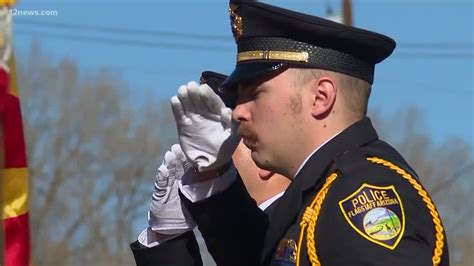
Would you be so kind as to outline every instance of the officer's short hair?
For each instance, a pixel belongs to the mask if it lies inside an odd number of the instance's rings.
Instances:
[[[358,78],[344,74],[326,70],[305,68],[292,68],[289,70],[293,72],[294,85],[298,87],[308,82],[313,79],[317,79],[323,76],[327,76],[331,78],[335,81],[338,90],[344,101],[347,112],[346,114],[350,120],[358,120],[366,116],[369,97],[371,92],[371,86],[368,82]]]

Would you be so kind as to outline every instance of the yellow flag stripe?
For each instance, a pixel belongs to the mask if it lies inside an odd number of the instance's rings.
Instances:
[[[9,78],[9,82],[10,82],[8,90],[9,94],[16,96],[18,98],[19,98],[18,87],[17,79],[16,66],[16,61],[13,53],[13,51],[8,63],[9,70],[10,68]]]
[[[14,5],[16,2],[16,0],[0,0],[0,6],[4,6],[6,5],[10,7]]]
[[[15,217],[23,214],[28,211],[28,168],[11,168],[9,169],[4,169],[2,189],[3,189],[3,209],[2,218],[5,219]]]

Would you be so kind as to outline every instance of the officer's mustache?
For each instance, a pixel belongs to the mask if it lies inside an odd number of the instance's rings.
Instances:
[[[247,140],[252,142],[256,142],[258,139],[258,137],[256,133],[247,126],[245,125],[247,124],[241,124],[238,129],[238,135]]]

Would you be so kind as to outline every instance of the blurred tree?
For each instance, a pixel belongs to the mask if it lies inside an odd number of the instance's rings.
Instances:
[[[167,103],[162,104],[150,97],[142,104],[134,102],[137,98],[119,78],[121,74],[103,70],[93,75],[84,76],[73,61],[65,59],[54,65],[52,59],[41,52],[38,44],[34,44],[30,55],[20,63],[20,82],[31,175],[31,216],[33,261],[35,265],[133,265],[133,258],[128,246],[130,241],[135,238],[134,222],[139,220],[141,225],[146,224],[146,211],[153,187],[154,174],[161,148],[167,149],[176,135]]]
[[[441,142],[434,142],[423,124],[423,116],[414,106],[388,116],[381,117],[380,110],[375,110],[370,114],[382,138],[394,145],[416,171],[424,185],[437,205],[440,214],[447,234],[451,265],[466,266],[471,265],[474,260],[474,218],[474,206],[471,201],[474,193],[474,171],[473,148],[469,143],[462,139],[454,138],[449,138]],[[441,120],[439,126],[443,126]]]

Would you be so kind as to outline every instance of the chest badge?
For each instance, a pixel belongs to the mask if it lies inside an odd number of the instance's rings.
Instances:
[[[353,229],[367,240],[392,250],[396,248],[403,235],[405,227],[405,216],[402,202],[394,186],[381,187],[367,184],[364,184],[353,193],[339,202],[340,208],[346,220]]]
[[[297,250],[297,246],[296,242],[292,239],[288,239],[284,238],[285,239],[280,240],[272,265],[284,266],[288,266],[295,265],[296,261]]]

